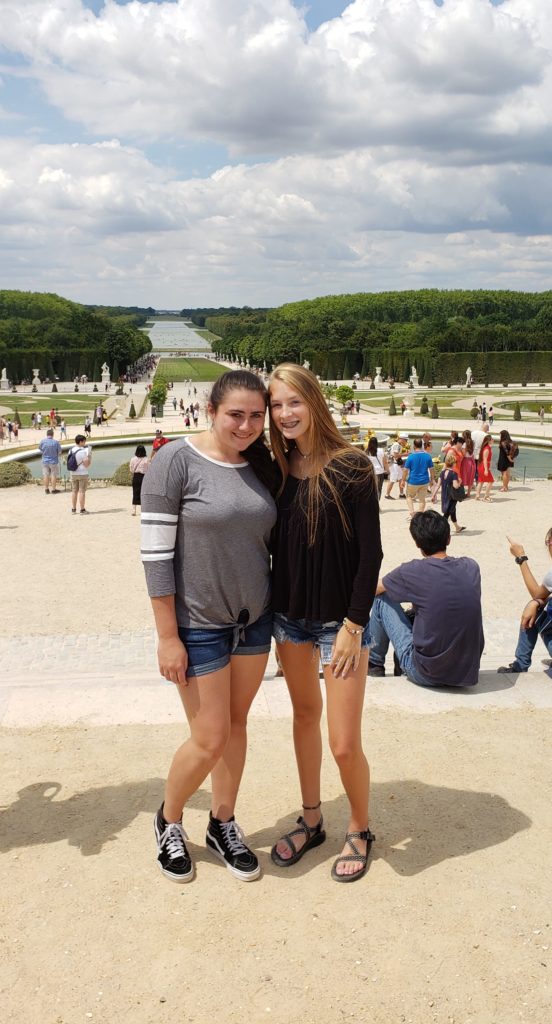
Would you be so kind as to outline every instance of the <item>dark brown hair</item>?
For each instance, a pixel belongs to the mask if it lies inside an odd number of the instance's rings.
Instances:
[[[268,405],[268,392],[262,379],[252,372],[247,370],[225,371],[214,383],[207,402],[216,412],[220,405],[232,391],[242,389],[258,393],[262,398],[266,409]],[[278,469],[270,454],[264,429],[260,436],[246,449],[242,453],[243,457],[251,466],[258,478],[274,497],[277,493],[280,480]]]

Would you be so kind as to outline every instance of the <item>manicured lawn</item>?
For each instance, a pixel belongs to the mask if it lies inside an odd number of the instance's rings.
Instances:
[[[169,381],[180,382],[190,379],[194,381],[214,381],[228,368],[210,360],[198,358],[176,358],[174,359],[161,359],[156,370],[156,377],[159,373]]]
[[[0,394],[0,405],[9,409],[12,415],[18,410],[23,428],[31,425],[31,413],[40,411],[45,417],[53,407],[58,414],[64,417],[68,425],[82,424],[87,414],[91,414],[94,408],[102,398],[101,393],[90,395],[55,393],[49,395],[37,394],[31,394],[21,395],[8,392]]]

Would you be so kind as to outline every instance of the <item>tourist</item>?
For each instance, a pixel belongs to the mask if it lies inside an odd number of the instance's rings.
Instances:
[[[482,444],[485,437],[489,435],[489,424],[485,422],[480,429],[476,429],[471,432],[472,439],[474,444],[474,450],[473,454],[476,462],[478,461]]]
[[[174,755],[166,783],[164,801],[154,819],[160,870],[176,882],[189,882],[195,874],[181,821],[184,806],[211,772],[212,793],[206,845],[239,880],[253,880],[261,874],[257,856],[249,849],[233,816],[246,755],[247,714],[262,680],[271,643],[269,543],[277,512],[271,492],[277,488],[276,473],[263,436],[267,394],[261,379],[245,370],[225,372],[213,385],[208,406],[212,429],[167,444],[153,459],[142,486],[142,557],[159,640],[158,658],[161,675],[177,686],[189,724],[190,736]]]
[[[370,659],[369,676],[385,676],[385,656],[391,642],[396,658],[398,674],[404,673],[410,681],[422,686],[441,687],[446,686],[467,687],[476,685],[484,642],[481,603],[481,583],[479,565],[469,557],[452,558],[446,554],[451,535],[449,523],[435,509],[414,514],[410,524],[410,532],[423,557],[402,564],[383,577],[378,586],[370,618]],[[413,614],[409,617],[401,607],[406,601],[413,605]]]
[[[64,438],[66,439],[67,437],[66,422],[64,417],[62,417],[60,421],[60,440]]]
[[[37,429],[41,430],[42,422],[42,414],[39,409],[35,416],[35,421]]]
[[[71,479],[71,512],[76,515],[78,501],[81,515],[88,514],[85,505],[86,492],[89,485],[89,469],[92,459],[91,447],[86,445],[86,437],[78,433],[75,438],[75,444],[68,450],[67,463]],[[74,456],[74,463],[71,457]],[[75,468],[70,467],[74,464]]]
[[[149,466],[149,462],[144,445],[140,444],[136,448],[135,453],[129,463],[129,468],[132,475],[132,515],[136,515],[136,508],[141,505],[141,492],[145,473],[146,473]]]
[[[369,827],[369,770],[361,739],[361,724],[368,659],[368,620],[382,557],[377,494],[371,462],[342,437],[334,423],[315,375],[309,370],[291,363],[276,367],[269,382],[271,445],[285,482],[278,498],[278,519],[273,541],[273,590],[274,634],[293,707],[295,748],[303,809],[296,826],[273,846],[270,857],[282,869],[298,862],[308,850],[321,844],[326,838],[321,810],[320,778],[322,749],[320,723],[323,702],[319,682],[319,652],[326,690],[329,742],[348,799],[349,813],[345,844],[331,871],[333,880],[348,883],[363,877],[374,837]]]
[[[194,426],[197,430],[198,427],[199,419],[199,407],[194,406],[193,411],[193,420]]]
[[[462,446],[463,452],[463,457],[460,464],[460,479],[466,490],[466,497],[470,497],[472,489],[474,485],[476,473],[476,464],[474,456],[474,444],[470,430],[463,431],[463,442]]]
[[[389,466],[387,457],[384,448],[378,446],[378,438],[374,436],[369,439],[367,447],[367,455],[373,467],[376,476],[378,495],[380,499],[384,480],[389,476]]]
[[[508,538],[510,551],[520,568],[524,584],[532,598],[523,610],[517,644],[513,661],[509,665],[498,667],[498,673],[520,673],[527,672],[531,664],[533,651],[540,634],[549,654],[552,655],[552,569],[548,569],[540,586],[530,569],[524,547]],[[552,528],[546,533],[545,542],[549,555],[552,556]],[[549,666],[548,672],[552,677],[552,666]]]
[[[42,456],[42,463],[43,479],[45,494],[58,493],[57,482],[59,475],[59,461],[61,453],[61,446],[58,441],[54,439],[54,430],[50,426],[46,433],[46,437],[40,441],[38,446]]]
[[[432,456],[423,451],[423,442],[421,436],[413,438],[413,450],[406,458],[403,469],[403,481],[406,485],[406,497],[410,516],[414,515],[414,501],[418,500],[420,512],[425,509],[428,484],[433,483],[435,475]]]
[[[439,480],[441,487],[441,502],[442,514],[447,521],[450,518],[454,525],[456,533],[464,532],[465,528],[458,525],[457,519],[457,509],[458,501],[454,493],[463,486],[456,470],[455,453],[450,450],[445,457],[445,465],[439,476]]]
[[[169,439],[165,437],[161,429],[156,429],[155,435],[152,446],[152,457],[165,445],[169,443]]]
[[[541,405],[538,412],[539,420],[541,425],[544,425],[545,419],[545,409],[544,405]]]
[[[492,405],[491,405],[488,412],[488,421],[490,426],[492,426],[494,422],[494,409]]]
[[[395,442],[392,443],[389,450],[389,472],[388,483],[386,489],[385,499],[390,500],[395,500],[391,493],[395,483],[399,483],[399,498],[406,499],[405,488],[405,484],[403,478],[403,468],[404,462],[403,455],[405,454],[404,445],[408,443],[408,435],[400,434]]]
[[[84,431],[87,438],[91,437],[91,432],[92,422],[91,417],[87,414],[84,421]]]
[[[519,451],[518,447],[512,439],[508,431],[504,429],[500,432],[497,468],[502,476],[502,483],[501,492],[508,492],[511,478],[511,474],[515,459]]]
[[[475,499],[480,501],[483,484],[485,488],[484,500],[489,502],[492,501],[491,494],[494,478],[491,469],[491,460],[492,454],[490,434],[485,434],[481,445],[477,467],[477,483]]]
[[[12,420],[10,416],[7,422],[8,435],[8,439],[10,443],[11,443],[13,435],[14,425]]]

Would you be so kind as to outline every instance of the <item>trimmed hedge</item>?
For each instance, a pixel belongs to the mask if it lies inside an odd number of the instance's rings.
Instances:
[[[15,462],[0,464],[0,488],[5,488],[19,486],[27,483],[33,478],[30,470],[23,462],[13,461]]]
[[[118,467],[111,478],[111,483],[117,486],[131,486],[132,482],[132,475],[129,467],[129,463],[125,462]]]

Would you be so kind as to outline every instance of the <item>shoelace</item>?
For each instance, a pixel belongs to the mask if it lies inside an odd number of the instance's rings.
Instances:
[[[244,833],[235,821],[230,821],[226,822],[221,822],[220,825],[225,841],[228,845],[232,854],[239,854],[245,852],[249,852],[244,842]]]
[[[186,852],[184,842],[188,837],[181,825],[177,823],[170,823],[164,832],[161,838],[161,844],[171,860],[186,857]]]

